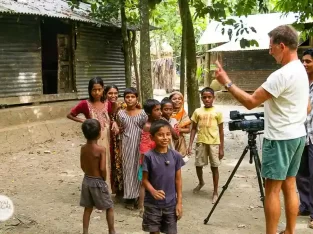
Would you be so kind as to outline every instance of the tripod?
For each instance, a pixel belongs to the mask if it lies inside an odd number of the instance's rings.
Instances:
[[[253,132],[255,131],[251,132],[248,131],[248,144],[245,148],[236,165],[226,183],[222,188],[224,188],[223,189],[219,196],[217,200],[206,219],[204,220],[204,224],[207,224],[215,209],[227,188],[240,165],[249,149],[250,151],[250,158],[249,163],[252,164],[254,160],[255,164],[255,168],[257,176],[260,193],[260,199],[262,202],[264,207],[264,195],[263,184],[264,182],[261,176],[261,162],[258,153],[256,143],[256,136],[264,133]]]

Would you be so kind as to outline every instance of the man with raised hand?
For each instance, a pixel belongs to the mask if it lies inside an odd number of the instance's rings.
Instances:
[[[269,52],[282,67],[271,74],[263,84],[252,94],[247,93],[234,84],[217,61],[216,79],[244,106],[250,110],[264,103],[264,110],[265,114],[264,118],[265,124],[264,138],[262,152],[262,175],[265,179],[265,202],[266,234],[276,234],[281,211],[279,194],[282,189],[284,195],[286,216],[286,229],[280,233],[289,234],[294,234],[299,204],[298,197],[296,191],[296,176],[298,171],[305,142],[306,131],[304,125],[307,115],[307,111],[309,95],[309,86],[308,77],[304,67],[299,59],[297,54],[298,40],[298,35],[295,29],[290,26],[283,25],[274,29],[268,34],[270,39]]]

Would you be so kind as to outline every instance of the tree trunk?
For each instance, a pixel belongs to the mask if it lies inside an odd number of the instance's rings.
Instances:
[[[142,99],[140,84],[140,79],[139,74],[137,61],[136,48],[136,31],[133,31],[132,34],[131,47],[132,51],[133,63],[134,69],[136,80],[136,89],[138,90],[139,96],[139,101],[143,100]]]
[[[209,87],[210,85],[210,53],[207,51],[210,49],[210,45],[205,45],[205,58],[204,75],[204,85],[205,87]]]
[[[125,67],[125,73],[126,83],[126,87],[131,87],[131,72],[129,52],[130,52],[129,45],[128,35],[127,30],[127,20],[125,10],[125,0],[120,0],[121,9],[121,21],[122,25],[121,30],[122,30],[123,46],[124,59]]]
[[[186,56],[186,66],[187,88],[187,94],[188,110],[188,114],[191,116],[195,109],[200,107],[200,100],[199,93],[198,82],[196,78],[197,63],[196,60],[196,51],[194,31],[193,25],[192,18],[189,7],[188,0],[181,0],[183,9],[184,8],[186,8],[186,43]]]
[[[130,31],[126,32],[128,33],[127,36],[128,34],[129,49],[129,57],[130,61],[129,61],[131,73],[131,79],[132,77],[132,69],[133,63],[132,50],[131,45],[132,47],[132,40],[131,42],[132,38],[132,32]]]
[[[144,101],[149,98],[153,98],[152,76],[151,71],[151,62],[150,51],[149,18],[149,0],[140,0],[140,26],[141,24],[140,31],[140,69],[141,85],[142,101]]]
[[[186,8],[184,8],[181,6],[185,3],[182,3],[182,0],[178,0],[180,13],[181,18],[182,30],[181,48],[181,52],[180,71],[180,91],[183,95],[185,92],[186,72],[186,16]]]

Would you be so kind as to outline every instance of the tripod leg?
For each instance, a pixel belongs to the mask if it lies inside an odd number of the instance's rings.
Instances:
[[[256,151],[256,156],[258,157],[256,157],[258,165],[259,169],[260,167],[260,173],[261,171],[261,167],[262,169],[261,165],[261,161],[257,150]],[[263,189],[265,184],[265,179],[262,177],[263,185]]]
[[[220,193],[217,200],[211,210],[209,214],[205,220],[204,219],[204,224],[208,224],[207,223],[209,220],[215,209],[223,195],[227,188],[240,165],[246,154],[249,148],[249,146],[247,146],[244,150],[237,163],[231,174],[228,179],[226,183],[222,188],[223,188],[222,192]]]
[[[254,159],[256,172],[257,176],[258,182],[260,193],[260,199],[263,204],[263,208],[264,206],[264,201],[265,197],[264,193],[263,184],[264,182],[261,175],[261,164],[259,156],[257,151],[254,147],[254,149],[251,149],[250,153],[252,154]]]

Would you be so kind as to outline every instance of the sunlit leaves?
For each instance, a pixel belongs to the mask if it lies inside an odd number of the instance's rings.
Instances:
[[[299,15],[297,22],[294,26],[295,26],[297,30],[302,31],[302,36],[305,37],[309,36],[309,35],[313,36],[313,28],[311,26],[302,24],[307,21],[305,20],[311,19],[312,21],[313,15],[313,1],[311,0],[296,0],[298,1],[292,0],[276,0],[275,3],[275,9],[282,12],[287,13],[291,12],[296,13],[300,14]]]
[[[208,14],[211,19],[218,20],[221,18],[226,18],[227,9],[229,9],[227,1],[212,1],[212,5],[208,5],[202,1],[200,0],[194,0],[193,4],[193,8],[194,6],[196,12],[195,14],[196,18],[198,17],[205,18]]]
[[[91,8],[91,12],[90,15],[95,18],[98,19],[109,22],[113,20],[119,20],[120,9],[121,5],[121,1],[119,0],[68,0],[68,1],[72,8],[77,7],[78,7],[79,3],[82,2],[90,4]],[[127,18],[127,22],[131,24],[139,24],[139,0],[126,0],[124,1],[125,5],[125,9]],[[153,9],[154,9],[156,5],[160,3],[163,0],[149,0],[149,6]]]
[[[234,9],[236,13],[236,15],[241,16],[243,15],[246,16],[252,13],[257,7],[257,1],[255,0],[238,0],[236,4],[235,5]]]

